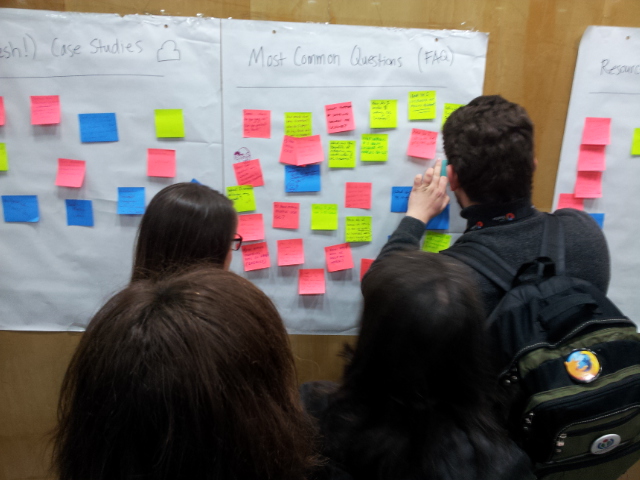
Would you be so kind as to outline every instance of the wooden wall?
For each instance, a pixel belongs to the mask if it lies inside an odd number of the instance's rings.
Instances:
[[[539,165],[535,178],[534,203],[542,210],[550,210],[578,46],[585,28],[590,25],[604,25],[640,27],[640,0],[293,0],[0,0],[0,7],[128,14],[158,14],[193,16],[197,14],[222,18],[328,23],[393,27],[448,29],[472,29],[490,33],[484,93],[499,94],[526,107],[536,125],[536,148]],[[50,333],[0,332],[0,480],[37,479],[48,478],[48,449],[46,435],[55,425],[55,413],[58,389],[67,364],[79,339],[79,334]],[[337,355],[345,341],[354,342],[354,337],[302,335],[291,338],[298,365],[298,380],[338,379],[343,363]],[[640,479],[640,463],[624,476],[625,480]]]

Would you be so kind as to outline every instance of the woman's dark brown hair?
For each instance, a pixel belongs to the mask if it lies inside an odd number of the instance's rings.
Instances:
[[[54,464],[61,480],[105,480],[139,478],[158,480],[302,479],[313,462],[310,428],[299,404],[293,359],[283,323],[272,302],[247,280],[225,270],[200,267],[189,272],[168,277],[156,282],[145,280],[135,282],[109,300],[91,321],[70,364],[62,386],[55,440]]]
[[[207,186],[195,183],[179,183],[166,187],[153,197],[143,217],[139,228],[132,276],[132,280],[138,280],[176,271],[193,264],[206,262],[220,266],[224,265],[237,225],[237,216],[232,202],[223,195]]]

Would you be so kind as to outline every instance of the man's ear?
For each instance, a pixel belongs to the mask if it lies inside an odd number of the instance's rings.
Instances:
[[[448,178],[451,191],[456,191],[459,187],[459,183],[457,175],[455,171],[451,165],[449,164],[446,168],[447,172],[447,176]]]
[[[537,170],[538,164],[537,157],[534,157],[533,163],[534,167],[534,171]]]

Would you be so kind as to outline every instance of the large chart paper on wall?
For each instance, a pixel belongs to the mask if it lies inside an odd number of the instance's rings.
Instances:
[[[584,211],[595,214],[604,214],[604,232],[608,241],[612,268],[609,295],[624,313],[638,323],[640,316],[640,257],[637,246],[640,235],[640,224],[637,220],[637,213],[640,208],[640,197],[637,193],[640,185],[640,156],[632,155],[632,147],[635,129],[640,129],[640,29],[592,26],[587,28],[580,44],[565,131],[556,185],[554,207],[558,206],[559,194],[574,194],[578,167],[578,159],[587,117],[610,119],[610,139],[604,147],[606,168],[602,174],[602,197],[584,200]],[[587,141],[597,143],[606,143],[595,138]]]
[[[0,328],[20,330],[58,330],[81,329],[107,297],[127,283],[130,272],[134,238],[140,215],[117,215],[118,187],[145,187],[146,204],[162,187],[175,182],[196,179],[222,190],[220,62],[219,19],[83,14],[2,9],[0,13],[0,95],[3,99],[6,121],[0,128],[0,147],[5,144],[9,170],[0,172],[0,192],[3,196],[38,195],[39,223],[6,223],[0,219]],[[59,124],[32,125],[30,96],[59,96],[61,118]],[[176,177],[147,177],[148,149],[176,150]],[[55,186],[59,158],[85,161],[86,170],[82,188]],[[184,128],[183,138],[160,138],[162,127],[156,132],[155,109],[182,109]],[[67,225],[66,199],[92,200],[94,227]],[[72,204],[71,212],[82,213],[81,204]],[[113,118],[114,113],[118,139],[114,141]],[[47,105],[39,105],[37,113],[46,113]],[[86,224],[86,217],[79,215],[76,221]],[[108,114],[96,116],[78,117],[83,114]]]
[[[482,93],[488,35],[480,32],[389,29],[350,26],[222,20],[222,51],[225,184],[238,185],[233,166],[250,159],[259,159],[265,185],[253,187],[257,206],[240,215],[262,214],[271,267],[251,270],[265,264],[264,245],[250,248],[246,253],[254,256],[244,275],[259,286],[275,301],[291,333],[354,333],[360,306],[360,260],[374,258],[404,214],[390,212],[392,186],[410,186],[413,176],[433,164],[432,160],[407,155],[412,129],[440,132],[446,104],[464,104]],[[279,162],[286,128],[290,135],[319,136],[325,159],[319,164],[320,178],[319,192],[285,193],[285,169],[292,169]],[[350,243],[354,268],[328,273],[324,248],[346,243],[346,216],[371,217],[372,241]],[[409,92],[436,91],[435,118],[428,120],[409,120]],[[356,128],[329,134],[324,106],[350,102]],[[329,141],[355,141],[356,160],[354,168],[328,168]],[[293,229],[273,228],[273,202],[300,203],[299,227]],[[368,208],[345,208],[346,182],[372,183],[372,205]],[[304,265],[278,266],[278,240],[303,239]],[[325,294],[298,295],[299,269],[324,269]],[[363,142],[365,134],[384,134],[388,142],[387,161],[364,161]],[[270,111],[270,133],[257,135],[243,130],[243,112],[249,110]],[[326,229],[334,219],[314,217],[321,229],[311,230],[312,203],[337,205],[337,230]],[[458,205],[452,205],[450,231],[461,233],[464,225],[458,217]],[[243,257],[236,254],[231,269],[243,272]],[[441,134],[437,135],[436,156],[443,156]],[[304,291],[322,291],[322,283],[306,285]],[[264,115],[250,111],[252,126]],[[285,121],[286,113],[310,113],[311,123],[308,115],[289,115],[289,127]],[[301,184],[293,180],[288,183],[289,189]],[[373,100],[392,100],[373,104]],[[319,190],[316,184],[307,190]]]

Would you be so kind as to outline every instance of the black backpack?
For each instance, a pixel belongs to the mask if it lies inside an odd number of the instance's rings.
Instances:
[[[487,319],[501,389],[507,399],[508,423],[511,436],[531,457],[538,477],[548,479],[582,479],[615,480],[640,458],[640,338],[635,325],[596,287],[586,281],[565,275],[563,230],[558,218],[547,213],[540,257],[523,265],[516,271],[488,247],[472,242],[455,245],[442,253],[463,261],[507,292]]]

